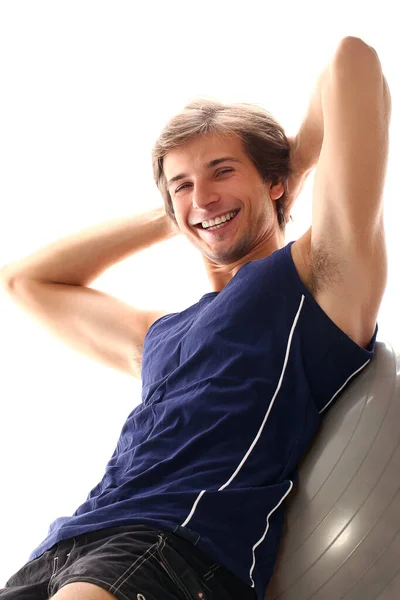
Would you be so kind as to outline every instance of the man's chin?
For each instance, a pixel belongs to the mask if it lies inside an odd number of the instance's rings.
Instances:
[[[201,253],[202,257],[205,262],[216,266],[221,265],[231,265],[239,261],[249,253],[252,249],[252,241],[247,235],[242,238],[234,243],[228,244],[227,240],[219,245],[217,241],[214,243],[212,249],[204,239],[200,236],[185,235],[186,239]]]
[[[233,247],[228,249],[213,253],[203,247],[195,245],[200,252],[205,263],[215,267],[222,266],[227,266],[232,265],[236,263],[241,260],[249,253],[250,249],[246,247],[242,244],[238,244]]]

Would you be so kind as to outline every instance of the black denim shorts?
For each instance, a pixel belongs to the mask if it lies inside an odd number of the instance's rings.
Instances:
[[[172,533],[149,528],[142,525],[131,525],[105,529],[81,535],[59,543],[36,559],[27,563],[7,581],[5,588],[0,589],[0,600],[47,600],[65,585],[74,582],[87,582],[95,584],[108,591],[120,600],[256,600],[255,590],[247,585],[230,571],[217,563],[190,542]]]

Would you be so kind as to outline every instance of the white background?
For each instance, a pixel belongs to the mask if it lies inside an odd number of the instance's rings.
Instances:
[[[256,103],[270,111],[290,135],[295,135],[304,116],[314,83],[342,37],[349,35],[360,37],[377,51],[391,91],[393,107],[389,159],[384,196],[389,279],[378,320],[379,338],[400,349],[398,257],[399,253],[399,196],[396,179],[399,162],[399,36],[394,4],[389,1],[371,2],[271,2],[167,2],[17,1],[0,2],[0,266],[28,255],[50,242],[94,224],[154,208],[163,202],[152,178],[151,147],[167,120],[193,98],[203,95],[227,102],[239,101]],[[51,521],[72,514],[102,477],[126,417],[140,401],[140,382],[84,358],[52,337],[2,294],[0,298],[0,532],[0,586],[27,561],[31,551],[45,539]],[[183,310],[211,289],[199,253],[181,236],[132,257],[108,270],[93,286],[139,307]],[[286,243],[301,236],[311,224],[311,203],[313,174],[293,210],[294,222],[287,227]]]

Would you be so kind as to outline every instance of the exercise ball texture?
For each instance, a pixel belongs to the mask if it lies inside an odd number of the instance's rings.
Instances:
[[[310,449],[301,462],[295,486],[287,502],[283,537],[273,576],[265,596],[267,600],[400,600],[400,358],[389,344],[377,341],[374,357],[354,382],[349,385],[323,418],[323,423]]]

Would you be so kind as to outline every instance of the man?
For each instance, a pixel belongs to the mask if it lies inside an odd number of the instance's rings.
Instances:
[[[376,320],[386,283],[387,267],[384,236],[382,195],[387,158],[391,104],[389,91],[376,52],[357,37],[342,40],[331,62],[318,79],[308,112],[296,138],[288,141],[279,125],[257,107],[194,102],[168,124],[153,149],[154,176],[165,201],[165,208],[106,224],[54,244],[3,270],[3,282],[12,299],[78,350],[117,369],[142,377],[143,401],[128,417],[104,477],[72,516],[58,518],[51,526],[47,537],[0,593],[0,598],[83,600],[171,598],[263,598],[272,573],[282,530],[284,501],[293,487],[296,468],[320,424],[322,414],[372,359],[377,333]],[[201,251],[213,291],[182,312],[140,311],[87,286],[107,268],[136,251],[173,236],[180,232]],[[284,229],[291,207],[315,164],[312,227],[297,241],[284,245]]]

